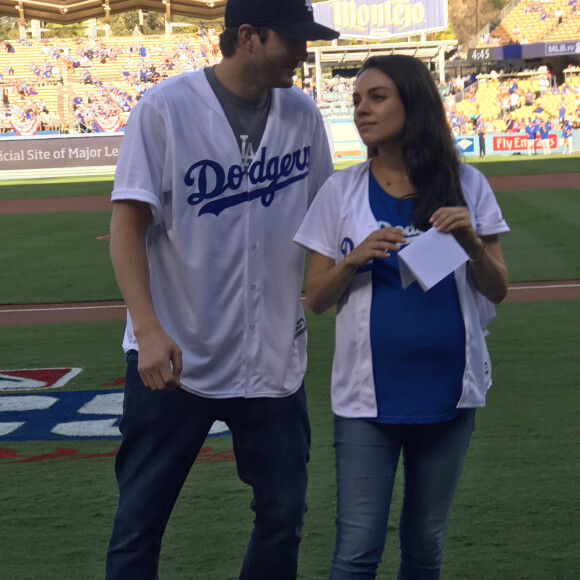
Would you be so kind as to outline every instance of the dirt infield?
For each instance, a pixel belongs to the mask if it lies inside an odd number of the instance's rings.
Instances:
[[[568,188],[580,188],[580,173],[563,173],[561,174],[544,174],[521,176],[503,176],[489,177],[488,180],[494,192],[532,189],[536,190],[541,189]]]
[[[108,302],[73,303],[0,306],[0,326],[55,323],[125,320],[126,310],[124,303],[120,301],[111,301]],[[580,280],[570,280],[572,281],[521,283],[510,285],[506,302],[524,302],[548,300],[559,300],[580,299]]]
[[[18,325],[73,322],[84,322],[110,320],[124,320],[126,316],[126,309],[124,303],[119,301],[109,302],[71,303],[38,304],[34,305],[10,305],[0,306],[0,326],[7,325]]]
[[[0,200],[0,215],[28,213],[43,213],[100,210],[108,210],[112,208],[109,196],[85,196],[87,197],[55,198],[12,200]],[[580,173],[565,173],[561,174],[546,174],[522,176],[501,176],[487,178],[494,191],[504,191],[534,189],[567,188],[580,187]]]
[[[18,325],[113,320],[125,320],[126,310],[124,303],[119,301],[109,302],[75,303],[0,306],[0,326],[7,325]],[[580,280],[572,281],[525,283],[518,283],[510,286],[505,302],[524,302],[544,300],[557,300],[580,299]]]
[[[109,210],[113,207],[109,196],[88,196],[84,197],[52,198],[14,200],[0,200],[0,215],[15,214],[44,213],[84,211],[105,210]]]
[[[0,325],[18,325],[109,320],[123,320],[127,314],[123,302],[110,302],[21,305],[0,306]],[[72,198],[53,198],[18,200],[0,200],[0,215],[31,213],[107,210],[111,209],[110,196],[88,196]],[[511,284],[505,302],[522,302],[542,300],[557,300],[580,299],[580,280],[558,281]],[[488,178],[492,188],[497,191],[580,187],[580,173],[568,173],[566,174],[549,174],[522,176],[505,176]]]
[[[565,281],[535,282],[527,283],[515,283],[509,286],[508,294],[504,302],[526,302],[535,301],[580,299],[580,280],[567,280]]]

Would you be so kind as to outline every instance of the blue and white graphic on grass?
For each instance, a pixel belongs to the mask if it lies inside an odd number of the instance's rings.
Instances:
[[[52,393],[48,395],[42,394],[0,394],[0,444],[7,441],[72,440],[101,439],[117,439],[121,437],[118,427],[122,412],[123,392],[119,390],[100,390],[96,391],[80,391]],[[225,423],[215,422],[210,432],[212,438],[230,433]]]

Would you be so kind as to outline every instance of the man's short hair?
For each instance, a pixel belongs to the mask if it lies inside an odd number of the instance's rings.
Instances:
[[[235,53],[238,43],[238,37],[239,27],[226,27],[219,36],[219,45],[223,58],[231,58]],[[264,26],[256,26],[254,28],[257,33],[262,44],[264,44],[268,37],[270,29]]]

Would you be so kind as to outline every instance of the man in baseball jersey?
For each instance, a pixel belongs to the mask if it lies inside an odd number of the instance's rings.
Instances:
[[[573,133],[573,125],[572,116],[568,115],[562,126],[562,153],[566,155],[566,149],[568,154],[574,154]]]
[[[550,155],[550,137],[551,125],[549,120],[544,120],[541,124],[539,129],[543,153],[545,155]]]
[[[535,141],[537,129],[536,125],[533,122],[531,118],[529,118],[527,123],[524,128],[524,130],[527,136],[527,152],[529,156],[536,154],[535,145]]]
[[[246,580],[288,580],[296,578],[298,549],[304,515],[310,435],[303,382],[306,363],[305,321],[300,299],[304,262],[303,252],[291,241],[315,194],[332,171],[330,151],[322,120],[314,102],[292,84],[297,65],[307,58],[306,40],[337,39],[338,33],[315,22],[310,0],[227,0],[224,31],[219,40],[224,59],[213,68],[178,75],[148,90],[131,114],[120,153],[112,196],[111,255],[118,283],[129,310],[123,345],[128,361],[121,431],[123,438],[115,463],[120,497],[107,557],[106,580],[156,579],[162,535],[178,494],[215,419],[224,421],[231,430],[239,478],[253,489],[254,527],[239,578]]]

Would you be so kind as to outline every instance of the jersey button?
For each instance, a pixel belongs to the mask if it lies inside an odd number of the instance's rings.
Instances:
[[[252,250],[256,250],[257,249],[257,245],[256,243],[252,243],[250,247],[251,247]]]
[[[256,286],[255,284],[251,284],[250,287],[251,290],[254,291],[256,290]]]

